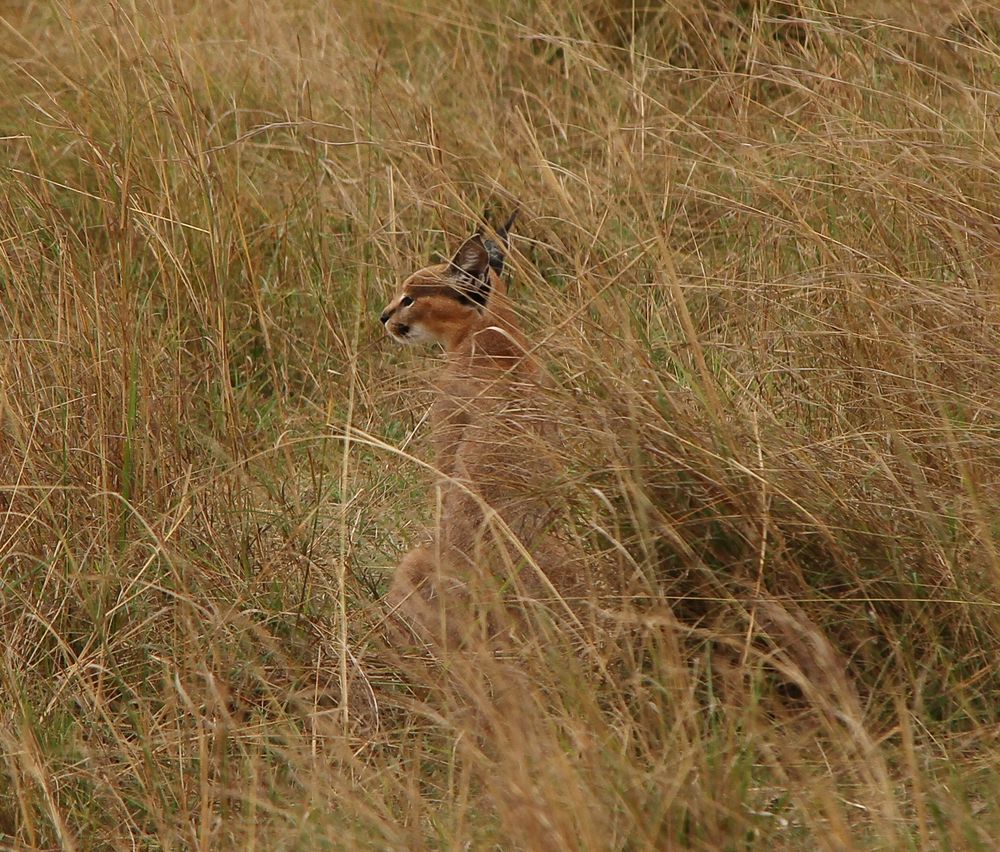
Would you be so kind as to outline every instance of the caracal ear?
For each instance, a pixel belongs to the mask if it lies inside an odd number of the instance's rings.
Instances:
[[[489,296],[491,284],[489,273],[489,255],[481,235],[477,233],[465,241],[456,252],[449,264],[450,269],[462,290],[469,299],[480,306],[485,306]]]
[[[488,254],[481,234],[476,233],[462,244],[456,252],[450,262],[450,266],[454,269],[464,273],[473,278],[480,279],[484,277],[489,264]]]

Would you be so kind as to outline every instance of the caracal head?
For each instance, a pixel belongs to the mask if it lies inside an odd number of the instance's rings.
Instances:
[[[437,341],[449,350],[454,349],[484,314],[496,281],[496,273],[491,269],[489,252],[482,236],[477,234],[465,241],[450,261],[420,269],[406,278],[397,293],[382,313],[380,319],[390,336],[398,342],[407,344]]]

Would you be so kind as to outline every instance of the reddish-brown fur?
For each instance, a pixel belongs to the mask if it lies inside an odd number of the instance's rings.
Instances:
[[[409,276],[381,316],[390,335],[403,342],[438,341],[445,350],[445,365],[434,384],[438,392],[431,415],[442,492],[440,526],[433,542],[408,553],[397,568],[387,598],[395,613],[425,638],[460,643],[467,639],[478,603],[485,598],[509,598],[512,592],[544,594],[553,576],[567,570],[563,549],[545,533],[552,515],[544,489],[557,468],[551,460],[551,440],[556,425],[538,396],[545,378],[518,324],[502,280],[490,266],[483,239],[478,234],[465,242],[450,262],[422,269]]]

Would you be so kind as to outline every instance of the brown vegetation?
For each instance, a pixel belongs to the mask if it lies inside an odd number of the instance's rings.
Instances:
[[[1000,833],[997,652],[1000,648],[1000,220],[996,82],[1000,77],[1000,16],[986,3],[810,2],[558,3],[92,3],[1,5],[0,336],[0,844],[20,848],[742,848],[993,848]],[[561,415],[558,534],[617,571],[626,589],[525,602],[526,639],[498,654],[438,654],[385,641],[383,597],[393,564],[433,520],[424,354],[388,346],[377,315],[404,274],[472,229],[487,205],[506,211],[515,200],[525,207],[509,275],[521,323],[553,379],[549,405]]]

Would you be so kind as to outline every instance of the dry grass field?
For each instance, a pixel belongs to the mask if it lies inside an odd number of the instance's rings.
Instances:
[[[972,0],[695,0],[690,3],[235,0],[6,1],[0,16],[0,849],[914,849],[995,850],[1000,835],[1000,5]],[[527,601],[517,643],[446,653],[390,639],[381,600],[396,562],[434,520],[426,377],[439,356],[386,343],[377,315],[402,276],[456,246],[488,211],[495,221],[517,203],[523,208],[510,260],[511,293],[554,381],[549,404],[563,422],[556,534],[578,540],[601,582],[580,598]]]

